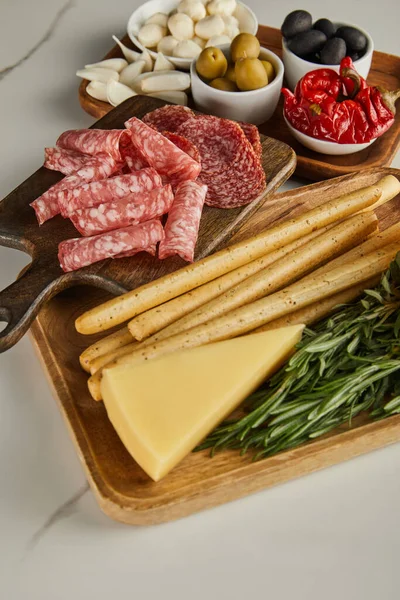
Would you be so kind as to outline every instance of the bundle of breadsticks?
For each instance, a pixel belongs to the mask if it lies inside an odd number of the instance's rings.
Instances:
[[[84,351],[80,357],[81,366],[91,375],[88,382],[90,393],[95,400],[102,400],[101,383],[103,370],[118,364],[133,364],[185,348],[190,348],[247,334],[297,323],[311,324],[329,314],[338,305],[354,300],[363,290],[376,284],[400,248],[400,222],[380,233],[375,209],[395,197],[400,191],[400,182],[390,174],[371,186],[356,190],[331,200],[296,217],[282,221],[255,236],[224,249],[199,261],[124,294],[82,314],[76,321],[76,329],[83,334],[94,334],[122,325],[120,329],[100,339]]]

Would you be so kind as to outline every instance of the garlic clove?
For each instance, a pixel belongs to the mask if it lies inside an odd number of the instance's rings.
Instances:
[[[208,40],[205,46],[207,48],[212,46],[217,47],[226,44],[230,44],[231,40],[227,35],[223,34],[224,35],[220,35],[212,37]]]
[[[191,40],[180,41],[176,46],[173,51],[173,56],[177,58],[191,58],[193,59],[198,57],[201,52],[201,48],[198,44]]]
[[[107,94],[107,99],[109,103],[113,106],[117,106],[129,98],[137,95],[134,91],[127,86],[111,79],[107,84],[106,88]]]
[[[143,93],[148,93],[166,91],[184,91],[190,87],[190,75],[186,73],[178,71],[171,71],[163,72],[159,71],[154,73],[152,77],[144,79],[140,82],[140,88]]]
[[[131,85],[141,73],[143,73],[145,66],[145,61],[139,60],[127,66],[120,74],[119,81],[126,86],[131,87]]]
[[[194,23],[192,19],[186,14],[182,13],[177,13],[169,17],[168,24],[168,28],[173,36],[179,41],[182,41],[193,38],[194,34]]]
[[[111,59],[107,59],[96,63],[90,64],[85,65],[85,69],[96,68],[98,67],[103,68],[108,68],[115,71],[119,73],[129,64],[125,59],[121,58],[113,58]]]
[[[149,79],[156,76],[161,74],[165,74],[174,72],[176,71],[171,71],[165,70],[167,71],[145,72],[144,72],[136,77],[136,79],[132,81],[129,87],[139,94],[143,93],[143,91],[141,85],[144,80]]]
[[[150,24],[155,24],[159,25],[164,28],[168,27],[167,26],[168,18],[168,14],[159,12],[154,14],[149,18],[145,21],[145,25]]]
[[[119,75],[116,71],[109,69],[97,67],[95,68],[78,70],[76,73],[77,76],[90,81],[97,81],[101,82],[106,83],[111,79],[116,81],[119,79]]]
[[[167,70],[175,70],[175,68],[173,64],[160,52],[158,52],[156,60],[154,66],[154,71]]]
[[[222,18],[225,24],[225,28],[223,34],[223,35],[227,35],[231,40],[235,37],[240,34],[239,26],[239,22],[237,18],[233,16],[230,16],[222,15]]]
[[[86,88],[86,92],[92,97],[96,99],[104,102],[108,102],[107,93],[107,84],[102,82],[96,81],[90,81]],[[109,80],[112,81],[114,80]]]
[[[188,105],[188,98],[187,94],[183,91],[162,91],[148,94],[149,97],[157,98],[163,100],[167,102],[171,102],[175,104],[186,106]]]
[[[201,49],[204,49],[206,42],[207,41],[197,36],[194,36],[192,39],[193,42],[200,46]]]
[[[173,54],[173,50],[178,43],[178,40],[173,37],[174,36],[168,35],[167,35],[160,41],[157,47],[157,51],[162,53],[167,56],[172,56]]]
[[[114,35],[113,34],[112,38],[118,45],[120,48],[124,56],[128,63],[130,63],[134,62],[139,59],[141,53],[138,52],[131,49],[126,46]]]
[[[203,39],[206,40],[218,35],[222,35],[225,28],[225,23],[220,15],[211,15],[202,19],[196,23],[195,28],[195,35]]]
[[[233,14],[237,6],[236,0],[211,0],[207,5],[207,11],[210,15],[214,15],[229,16]]]
[[[241,33],[249,33],[253,34],[254,29],[254,23],[252,18],[246,7],[242,4],[237,4],[236,8],[233,15],[238,21],[238,26]]]
[[[139,42],[146,48],[152,48],[156,47],[161,40],[167,33],[167,28],[159,25],[155,23],[150,23],[142,26],[137,35]]]
[[[139,56],[138,60],[140,60],[145,62],[145,67],[143,68],[143,72],[151,72],[153,69],[153,60],[151,56],[148,51],[149,50],[144,50]]]

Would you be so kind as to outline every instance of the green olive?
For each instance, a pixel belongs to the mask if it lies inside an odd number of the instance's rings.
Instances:
[[[260,51],[260,44],[258,40],[254,35],[247,33],[241,33],[234,38],[231,44],[230,51],[232,60],[235,62],[240,59],[245,58],[258,58]]]
[[[235,69],[237,86],[242,91],[248,91],[262,88],[268,84],[268,79],[266,71],[261,61],[256,58],[245,58],[236,62]]]
[[[225,78],[231,81],[232,82],[236,83],[235,65],[234,64],[230,64],[229,63],[228,68],[225,74]]]
[[[197,60],[196,65],[197,73],[202,77],[206,79],[214,79],[224,76],[228,66],[226,58],[221,49],[214,47],[208,47],[201,52]]]
[[[268,83],[272,82],[272,81],[275,77],[275,71],[273,66],[271,62],[265,60],[261,60],[261,64],[262,63],[267,74],[268,79]]]
[[[238,88],[235,83],[224,77],[225,78],[217,78],[210,82],[210,86],[216,89],[232,92],[239,91]]]

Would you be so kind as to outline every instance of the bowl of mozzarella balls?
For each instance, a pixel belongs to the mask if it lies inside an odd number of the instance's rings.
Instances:
[[[240,33],[247,33],[256,34],[258,27],[258,21],[252,10],[244,4],[235,0],[150,0],[139,7],[131,16],[128,22],[127,31],[132,42],[142,50],[147,49],[152,57],[156,59],[157,53],[162,53],[175,67],[185,70],[189,70],[191,62],[198,57],[205,47],[213,47],[228,44]]]

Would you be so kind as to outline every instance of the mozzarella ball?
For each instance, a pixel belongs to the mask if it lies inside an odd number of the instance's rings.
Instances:
[[[166,29],[156,24],[147,24],[142,27],[139,31],[138,35],[138,39],[141,44],[147,48],[152,48],[158,45],[160,41],[166,34]]]
[[[219,36],[214,36],[208,40],[205,46],[206,48],[211,47],[217,47],[226,44],[230,44],[231,40],[227,35],[221,35]]]
[[[194,36],[192,40],[194,42],[198,45],[203,49],[205,47],[206,41],[201,38],[197,36]]]
[[[225,24],[221,16],[217,15],[209,16],[202,19],[196,23],[195,28],[195,35],[203,39],[206,40],[218,35],[222,35],[225,28]]]
[[[194,32],[194,24],[192,19],[187,15],[183,13],[177,13],[169,18],[168,23],[168,27],[171,33],[178,41],[182,41],[187,40],[193,38]]]
[[[179,42],[175,47],[173,51],[173,56],[177,58],[197,58],[202,51],[201,47],[192,40],[185,40]]]
[[[146,20],[145,24],[155,24],[160,25],[160,26],[165,28],[167,27],[168,15],[160,12],[153,14],[149,19]]]
[[[211,0],[207,5],[207,12],[211,15],[223,15],[228,16],[232,15],[236,8],[236,0]]]
[[[200,1],[186,0],[182,0],[179,5],[177,9],[179,13],[187,14],[195,23],[200,20],[206,16],[206,10],[204,5]]]
[[[172,36],[168,35],[163,38],[160,41],[157,46],[157,51],[163,53],[164,55],[171,56],[173,55],[173,51],[175,47],[178,44],[178,40]]]
[[[238,35],[239,35],[240,31],[239,26],[239,21],[233,16],[222,15],[222,18],[225,24],[225,28],[223,34],[228,36],[231,40]]]

